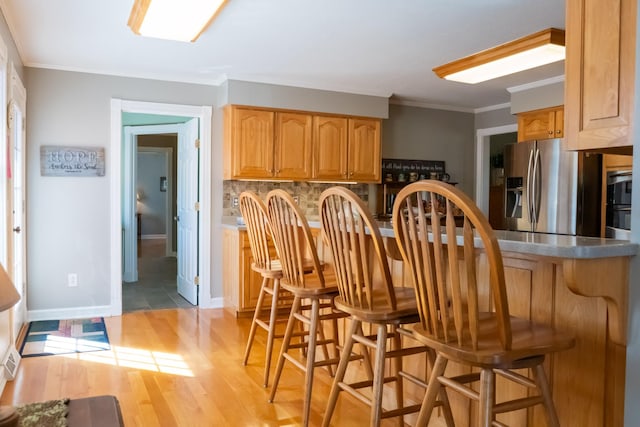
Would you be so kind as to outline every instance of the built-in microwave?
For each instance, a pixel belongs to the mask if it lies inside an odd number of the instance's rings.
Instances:
[[[632,174],[631,170],[621,170],[619,171],[612,171],[607,173],[606,227],[606,237],[629,239],[631,224],[631,205],[632,183]]]

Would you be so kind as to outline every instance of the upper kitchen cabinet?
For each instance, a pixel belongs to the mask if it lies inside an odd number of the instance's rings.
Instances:
[[[381,144],[380,119],[375,119],[320,115],[303,112],[281,111],[228,105],[225,109],[224,179],[281,179],[301,181],[325,181],[380,182]]]
[[[313,178],[320,180],[344,180],[348,178],[348,119],[343,117],[323,116],[314,116],[313,120],[314,136]]]
[[[636,0],[610,0],[606,1],[588,0],[567,0],[566,8],[565,114],[566,118],[565,133],[569,149],[627,153],[631,153],[632,141],[631,127],[633,110],[636,19]]]
[[[298,180],[303,180],[311,177],[312,153],[312,116],[308,114],[284,112],[276,112],[276,120],[275,165],[275,170],[274,177]]]
[[[348,180],[360,182],[380,182],[381,168],[381,125],[380,120],[374,119],[367,119],[351,118],[349,122]]]
[[[271,111],[230,106],[225,109],[225,150],[224,178],[272,178],[274,173],[274,121],[275,113]]]
[[[518,114],[518,142],[542,139],[555,138],[562,138],[564,135],[564,111],[562,106],[526,112]]]

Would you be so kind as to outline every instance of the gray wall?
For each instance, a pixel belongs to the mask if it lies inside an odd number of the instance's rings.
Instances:
[[[451,181],[459,182],[459,187],[469,195],[473,195],[474,167],[474,114],[390,104],[389,109],[389,119],[382,122],[382,158],[414,159],[427,160],[444,160],[447,173],[451,175]]]
[[[476,113],[474,119],[474,131],[480,129],[484,129],[508,125],[517,124],[517,117],[511,113],[509,105],[504,108]]]
[[[137,170],[136,191],[139,198],[137,201],[137,211],[141,216],[141,229],[139,231],[143,237],[149,235],[166,235],[167,231],[166,217],[167,215],[167,197],[169,193],[160,189],[160,176],[169,177],[165,154],[161,152],[138,150],[137,155]]]
[[[223,94],[220,100],[222,104],[248,105],[314,112],[321,112],[368,117],[383,118],[388,118],[388,99],[384,97],[351,94],[296,87],[274,85],[233,80],[229,80],[223,88]]]
[[[519,91],[511,93],[511,113],[514,114],[540,109],[564,105],[564,81]]]
[[[76,308],[110,305],[109,260],[109,162],[121,160],[112,158],[108,150],[110,139],[110,98],[193,105],[210,105],[215,102],[217,88],[208,86],[31,68],[25,68],[28,95],[27,114],[27,175],[28,278],[29,310]],[[104,177],[82,178],[63,178],[41,177],[39,173],[39,147],[44,144],[97,146],[106,148],[107,173]],[[66,287],[68,272],[78,273],[78,288]]]

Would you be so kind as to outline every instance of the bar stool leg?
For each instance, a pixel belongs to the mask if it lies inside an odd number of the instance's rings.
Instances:
[[[293,334],[293,330],[296,322],[294,315],[300,310],[301,300],[297,295],[294,299],[288,321],[285,334],[279,356],[271,392],[267,402],[272,403],[274,399],[284,364],[285,359],[284,355],[288,350],[291,339]]]
[[[371,411],[371,426],[379,426],[381,421],[382,405],[382,399],[384,380],[385,359],[387,335],[387,328],[385,324],[377,324],[377,334],[375,363],[374,374],[373,391]]]
[[[339,364],[333,381],[327,406],[323,420],[322,427],[328,427],[330,423],[333,412],[334,412],[340,390],[339,383],[343,381],[349,361],[354,342],[353,335],[362,331],[361,321],[353,318],[352,317],[350,330],[347,336],[341,355]]]
[[[416,427],[426,427],[430,418],[436,401],[436,397],[439,395],[441,388],[441,384],[438,379],[438,377],[443,375],[447,365],[448,361],[445,357],[438,355],[436,358],[429,380],[427,390],[424,397],[416,424]]]
[[[257,321],[261,311],[265,293],[266,293],[265,289],[267,285],[269,279],[264,275],[260,290],[256,307],[252,321],[249,336],[246,347],[243,361],[243,365],[247,365],[250,354],[255,336],[257,327]]]
[[[491,427],[493,418],[493,407],[495,403],[495,374],[492,369],[482,369],[480,375],[479,398],[479,403],[478,426],[481,427]]]
[[[393,358],[391,362],[393,371],[392,373],[395,378],[396,394],[396,400],[397,408],[404,408],[403,389],[403,380],[400,375],[403,365],[402,356],[398,356]],[[397,325],[391,325],[391,332],[393,333],[392,342],[392,350],[398,350],[402,349],[401,337],[397,330]],[[398,423],[399,427],[404,427],[404,416],[402,415],[398,417]]]
[[[269,376],[271,363],[273,344],[276,330],[276,326],[280,287],[280,279],[275,277],[274,281],[272,299],[270,315],[265,358],[264,387],[268,387]]]
[[[534,377],[540,391],[544,399],[544,404],[546,411],[548,427],[560,427],[560,425],[552,398],[551,393],[545,372],[542,364],[538,364],[534,370]]]

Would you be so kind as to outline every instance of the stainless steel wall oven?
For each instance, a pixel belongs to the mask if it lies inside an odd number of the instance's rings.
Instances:
[[[607,189],[606,212],[606,237],[625,239],[629,239],[631,219],[632,170],[620,170],[618,171],[612,171],[607,173]]]

